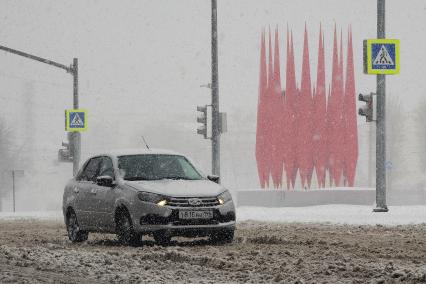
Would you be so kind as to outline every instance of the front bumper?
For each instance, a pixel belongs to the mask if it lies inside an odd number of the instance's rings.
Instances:
[[[150,234],[156,232],[162,232],[162,234],[170,236],[183,236],[190,237],[203,236],[207,236],[213,233],[222,231],[227,230],[235,230],[235,221],[230,221],[232,222],[221,223],[214,225],[183,225],[177,226],[172,224],[164,225],[147,225],[137,232],[145,234]]]
[[[201,207],[197,208],[191,207],[158,206],[153,204],[144,203],[144,206],[139,207],[133,211],[132,217],[134,230],[143,234],[148,234],[161,231],[165,234],[172,236],[205,236],[218,231],[235,229],[235,208],[233,202],[231,201],[223,205],[208,207]],[[191,210],[202,211],[207,210],[213,212],[213,218],[209,219],[179,219],[179,213],[182,209],[184,211]]]

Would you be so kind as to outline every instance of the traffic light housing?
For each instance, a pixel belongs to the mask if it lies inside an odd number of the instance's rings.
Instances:
[[[360,108],[359,107],[358,113],[359,115],[367,117],[366,118],[366,122],[371,122],[375,120],[373,120],[374,110],[373,104],[374,96],[377,94],[373,93],[369,93],[371,94],[359,94],[358,99],[360,101],[362,101],[366,103],[366,105]]]
[[[207,138],[207,105],[203,106],[197,106],[197,111],[201,113],[198,117],[197,115],[197,122],[201,124],[202,125],[197,128],[197,134],[203,135],[206,140]]]
[[[58,160],[61,162],[73,162],[73,158],[75,153],[74,146],[73,135],[75,134],[72,132],[68,132],[67,135],[68,142],[62,142],[62,146],[66,148],[59,149],[58,154]]]

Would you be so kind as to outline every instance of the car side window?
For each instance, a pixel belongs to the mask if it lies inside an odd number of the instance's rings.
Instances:
[[[113,178],[114,180],[114,171],[113,164],[111,158],[107,157],[102,157],[102,160],[100,168],[99,175],[97,176],[109,176]]]
[[[99,157],[97,158],[92,158],[87,164],[81,175],[80,180],[85,181],[90,181],[95,182],[96,180],[97,174],[99,173],[101,158]]]
[[[83,165],[81,169],[79,171],[76,177],[77,182],[78,181],[81,181],[83,178],[84,171],[86,167],[89,162],[90,161],[86,161]]]

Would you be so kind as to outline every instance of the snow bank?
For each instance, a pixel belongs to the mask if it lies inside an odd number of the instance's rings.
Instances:
[[[363,188],[341,187],[335,188],[314,189],[304,190],[271,190],[259,189],[239,190],[234,193],[235,199],[238,206],[271,207],[295,207],[304,206],[339,205],[355,205],[372,206],[375,202],[376,197],[375,188]],[[387,204],[393,206],[417,205],[426,206],[426,189],[419,188],[414,190],[389,190],[387,193]]]
[[[30,212],[0,212],[0,220],[26,220],[31,219],[52,221],[63,222],[63,216],[62,211],[34,211]]]
[[[322,205],[318,206],[298,207],[265,208],[267,207],[251,207],[245,206],[237,208],[237,218],[238,222],[251,220],[258,221],[284,223],[298,222],[303,223],[320,223],[343,224],[366,225],[377,225],[375,224],[388,225],[419,224],[426,223],[426,206],[393,206],[389,207],[389,212],[385,213],[376,213],[372,212],[373,206],[353,205]]]

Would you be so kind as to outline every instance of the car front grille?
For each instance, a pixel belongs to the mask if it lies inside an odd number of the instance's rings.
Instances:
[[[174,207],[210,207],[219,205],[219,201],[218,201],[217,197],[171,197],[168,201],[167,205]],[[198,200],[198,203],[193,201]]]

